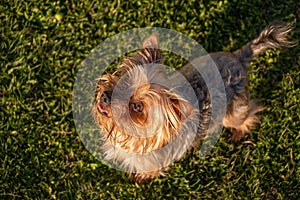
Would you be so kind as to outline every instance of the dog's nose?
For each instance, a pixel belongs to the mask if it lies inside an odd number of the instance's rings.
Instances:
[[[140,101],[132,101],[131,104],[131,106],[134,112],[142,112],[144,107],[142,102]]]
[[[106,92],[103,92],[100,98],[100,101],[101,105],[105,106],[110,104],[111,102],[111,96],[108,92],[104,91]]]

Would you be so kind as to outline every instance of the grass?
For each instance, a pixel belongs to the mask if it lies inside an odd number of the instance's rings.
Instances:
[[[196,40],[210,52],[224,50],[235,50],[255,37],[264,26],[275,19],[294,23],[293,38],[300,39],[300,4],[294,0],[276,1],[271,0],[193,1],[132,1],[128,2],[124,1],[34,1],[30,2],[3,0],[0,5],[0,43],[1,47],[0,64],[0,199],[192,199],[297,199],[299,195],[300,179],[300,47],[275,51],[269,51],[253,61],[251,65],[250,85],[253,96],[262,99],[262,104],[268,108],[261,114],[262,124],[253,131],[240,143],[232,143],[228,138],[228,131],[226,130],[211,153],[203,159],[199,158],[197,152],[193,152],[180,161],[173,164],[166,177],[157,178],[148,185],[136,185],[121,172],[111,169],[91,156],[82,144],[76,131],[72,116],[72,88],[78,68],[90,51],[105,39],[123,31],[138,27],[155,26],[173,29],[189,36]]]

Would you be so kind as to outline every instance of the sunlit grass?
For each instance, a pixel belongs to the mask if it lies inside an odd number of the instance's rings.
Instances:
[[[282,1],[265,0],[219,1],[146,1],[43,1],[31,2],[6,0],[0,4],[0,49],[0,199],[174,199],[293,199],[299,197],[300,179],[300,97],[300,50],[299,46],[289,50],[269,51],[252,62],[250,73],[250,86],[253,97],[261,99],[261,103],[267,108],[261,115],[262,124],[239,143],[230,142],[227,129],[211,153],[202,160],[196,151],[192,152],[183,159],[173,165],[165,177],[159,177],[147,185],[135,185],[124,173],[111,169],[94,158],[85,148],[76,132],[72,116],[72,89],[77,71],[81,63],[93,48],[110,36],[135,27],[155,26],[169,28],[183,33],[195,39],[209,51],[234,50],[253,39],[266,24],[277,19],[295,24],[296,30],[292,36],[299,39],[299,22],[294,21],[300,14],[294,0]]]

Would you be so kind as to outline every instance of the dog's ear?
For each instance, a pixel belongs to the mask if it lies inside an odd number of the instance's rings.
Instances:
[[[155,33],[153,34],[144,41],[143,44],[142,48],[144,49],[145,48],[152,48],[159,49],[159,46],[158,35],[159,34]]]

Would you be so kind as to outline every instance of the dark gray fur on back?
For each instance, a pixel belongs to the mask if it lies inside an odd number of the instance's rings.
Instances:
[[[239,98],[244,95],[248,96],[248,69],[250,61],[256,56],[268,49],[276,49],[282,47],[290,47],[295,45],[296,43],[288,40],[292,27],[283,25],[282,23],[275,22],[272,23],[263,30],[258,37],[241,48],[233,52],[218,52],[210,54],[210,56],[216,65],[224,83],[227,103],[231,103],[235,98]],[[204,130],[208,127],[211,108],[210,104],[211,102],[208,89],[204,80],[200,74],[191,63],[189,63],[179,70],[186,78],[192,86],[199,101],[200,121],[201,121],[200,128]],[[204,60],[199,59],[200,61]]]

